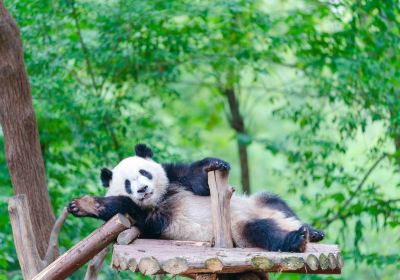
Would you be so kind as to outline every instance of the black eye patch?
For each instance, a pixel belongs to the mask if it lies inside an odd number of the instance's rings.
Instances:
[[[127,193],[131,194],[132,193],[131,186],[131,182],[129,180],[125,180],[125,188]]]
[[[139,172],[140,174],[146,177],[150,180],[152,180],[153,177],[151,173],[143,169],[140,169]]]

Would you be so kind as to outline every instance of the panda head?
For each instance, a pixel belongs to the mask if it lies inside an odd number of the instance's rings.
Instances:
[[[142,207],[154,207],[160,199],[165,194],[169,182],[165,172],[162,166],[154,161],[152,159],[153,154],[150,148],[143,144],[139,144],[135,146],[135,156],[124,159],[120,162],[111,170],[104,168],[101,171],[101,179],[104,187],[108,188],[106,196],[128,196],[137,204]]]

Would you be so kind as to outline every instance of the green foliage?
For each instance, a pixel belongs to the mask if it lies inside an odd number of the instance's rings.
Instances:
[[[278,193],[288,200],[302,217],[327,231],[327,242],[338,242],[345,253],[344,279],[364,279],[372,274],[379,278],[393,278],[399,268],[399,245],[398,234],[400,218],[399,196],[400,114],[398,84],[399,78],[399,1],[265,1],[247,0],[221,1],[97,1],[91,0],[47,1],[7,0],[6,5],[18,22],[24,44],[26,64],[30,78],[52,204],[57,214],[72,198],[86,194],[103,194],[97,175],[102,166],[112,167],[120,158],[132,155],[134,143],[145,142],[153,146],[158,161],[193,160],[210,155],[220,156],[232,163],[232,183],[239,183],[238,158],[235,141],[245,144],[250,148],[251,175],[254,188]],[[0,279],[21,279],[7,212],[7,199],[12,193],[4,153],[0,153],[0,244]],[[61,250],[66,250],[101,224],[97,221],[68,218],[60,238]],[[227,88],[234,88],[248,131],[236,134],[230,129],[226,103],[221,94]],[[125,273],[119,274],[104,265],[103,278],[128,279]],[[299,279],[299,275],[275,274],[272,278]],[[81,269],[70,278],[81,279],[85,271]],[[306,275],[306,279],[331,277]]]

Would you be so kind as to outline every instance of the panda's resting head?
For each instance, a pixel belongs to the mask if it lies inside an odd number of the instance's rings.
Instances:
[[[169,182],[163,167],[151,159],[153,154],[150,148],[142,144],[135,145],[135,156],[126,158],[120,162],[111,170],[104,168],[101,171],[101,179],[104,187],[108,188],[106,196],[129,196],[137,205],[144,207],[154,207],[167,190],[168,184]]]

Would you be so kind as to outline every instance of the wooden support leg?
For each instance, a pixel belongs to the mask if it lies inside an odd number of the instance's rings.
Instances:
[[[218,278],[217,279],[217,274],[197,274],[195,279],[198,280],[217,280]]]
[[[37,249],[35,235],[33,232],[31,218],[26,195],[17,195],[9,199],[8,209],[12,227],[15,246],[22,273],[24,279],[31,279],[43,269],[45,265],[40,257]]]
[[[103,264],[105,258],[108,252],[108,247],[106,247],[92,259],[89,263],[85,276],[84,280],[97,280],[97,277],[100,270]]]
[[[228,171],[215,170],[208,173],[208,182],[210,190],[211,199],[212,217],[214,240],[214,247],[225,248],[233,248],[231,228],[230,201],[234,191],[234,189],[228,185]],[[250,272],[248,273],[232,274],[200,274],[196,276],[196,279],[203,280],[212,280],[216,279],[227,280],[260,280],[269,279],[266,273]],[[220,270],[224,266],[220,264]]]

